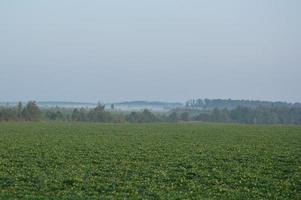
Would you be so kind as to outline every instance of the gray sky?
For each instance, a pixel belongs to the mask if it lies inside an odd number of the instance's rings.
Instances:
[[[106,0],[80,0],[0,0],[0,101],[31,100],[95,101],[149,100],[184,101],[193,98],[221,98],[244,99],[277,100],[293,102],[301,101],[301,0],[170,0]]]

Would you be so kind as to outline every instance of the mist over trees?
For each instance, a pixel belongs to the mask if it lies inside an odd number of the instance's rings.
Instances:
[[[29,101],[24,107],[20,101],[16,107],[0,107],[0,121],[39,121],[41,118],[41,114],[42,114],[40,109],[37,105],[35,101]]]
[[[115,110],[113,106],[108,110],[105,109],[105,105],[99,104],[94,108],[73,108],[75,109],[57,107],[51,108],[39,108],[35,101],[31,101],[24,105],[20,102],[15,106],[4,106],[0,107],[0,121],[63,121],[86,122],[113,123],[139,123],[162,122],[196,121],[209,122],[237,123],[250,124],[301,124],[301,107],[297,104],[263,102],[255,101],[238,101],[232,102],[232,100],[204,100],[206,101],[197,100],[192,102],[187,103],[185,108],[178,109],[174,109],[168,112],[152,112],[147,109],[141,111],[127,112],[120,112]],[[221,102],[226,103],[223,107]],[[261,105],[256,107],[252,104]],[[240,106],[241,104],[250,106]],[[234,107],[237,103],[239,106]],[[211,107],[215,105],[215,108]],[[201,105],[201,110],[199,105]]]

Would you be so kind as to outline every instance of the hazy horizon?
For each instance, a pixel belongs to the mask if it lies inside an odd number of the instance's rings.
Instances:
[[[269,100],[249,99],[237,99],[227,98],[229,99],[221,98],[207,98],[203,97],[205,98],[199,98],[189,99],[182,101],[174,101],[154,100],[149,100],[141,99],[131,100],[111,101],[107,101],[107,102],[99,100],[97,101],[84,101],[64,100],[40,100],[32,99],[24,100],[0,101],[0,103],[13,103],[17,104],[19,102],[26,103],[30,101],[34,101],[40,103],[48,103],[46,102],[53,103],[77,103],[82,104],[80,103],[97,105],[98,103],[105,104],[127,103],[138,102],[145,102],[152,103],[156,102],[167,103],[180,103],[184,105],[187,101],[192,100],[202,99],[203,100],[207,99],[212,100],[232,100],[236,101],[236,100],[240,101],[244,100],[249,101],[253,101],[272,102],[280,102],[293,104],[297,103],[301,103],[301,102],[295,101],[278,101]]]
[[[271,101],[301,102],[300,86],[301,82],[301,1],[260,0],[248,1],[233,0],[225,1],[220,0],[206,1],[192,0],[140,1],[136,0],[126,1],[117,0],[105,1],[54,0],[50,1],[17,1],[1,0],[0,8],[0,101],[22,101],[35,100],[39,101],[114,102],[138,100],[155,101],[182,102],[193,98],[262,100]]]

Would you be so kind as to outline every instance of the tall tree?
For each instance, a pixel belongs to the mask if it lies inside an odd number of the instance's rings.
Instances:
[[[29,101],[24,109],[23,108],[22,115],[24,116],[25,120],[30,121],[37,121],[41,119],[41,112],[35,101]]]

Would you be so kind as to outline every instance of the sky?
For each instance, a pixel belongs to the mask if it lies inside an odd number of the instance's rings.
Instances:
[[[183,102],[192,98],[222,98],[298,102],[301,102],[301,0],[295,0],[143,0],[88,0],[0,0],[0,101],[26,101],[30,100],[49,101],[113,102],[131,100],[151,100],[177,102]]]

